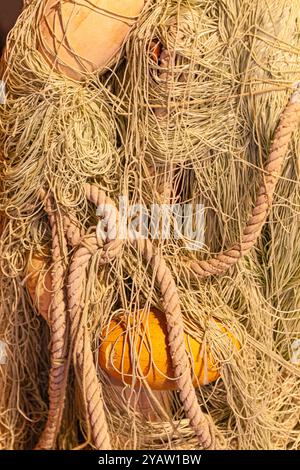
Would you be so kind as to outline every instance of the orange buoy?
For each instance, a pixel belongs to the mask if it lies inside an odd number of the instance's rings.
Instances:
[[[46,258],[43,256],[35,254],[29,261],[27,269],[26,284],[29,293],[31,298],[39,313],[43,316],[46,321],[48,321],[49,315],[49,310],[51,303],[52,293],[51,295],[52,285],[51,273],[48,269]]]
[[[165,315],[153,307],[148,314],[141,309],[135,320],[135,324],[124,317],[112,320],[102,332],[101,337],[102,341],[99,350],[99,363],[101,367],[113,380],[116,385],[125,383],[131,385],[135,379],[139,385],[141,379],[145,380],[152,390],[164,391],[177,389],[167,338],[167,329]],[[51,274],[46,258],[40,255],[34,255],[28,264],[26,286],[34,304],[44,319],[48,322],[52,296],[51,291],[52,287]],[[193,386],[206,385],[215,381],[220,377],[219,369],[208,346],[205,347],[189,334],[185,334],[185,344],[191,358],[194,375]],[[217,321],[215,322],[221,333],[227,335],[234,348],[239,349],[240,345],[236,338],[230,333],[224,325]]]
[[[173,390],[177,388],[170,354],[167,341],[167,330],[165,314],[153,308],[148,315],[143,311],[139,312],[136,321],[136,325],[131,324],[124,318],[112,321],[102,333],[102,341],[99,351],[99,362],[101,367],[110,376],[121,383],[133,384],[134,377],[144,379],[152,390]],[[185,333],[186,348],[193,360],[194,380],[194,386],[205,385],[215,381],[220,377],[220,373],[208,347],[204,348],[196,339]],[[220,326],[220,330],[226,333],[235,346],[239,347],[237,342],[222,324],[215,322]]]
[[[160,42],[158,41],[153,41],[150,46],[150,49],[151,57],[154,61],[154,62],[158,63],[159,61],[160,56],[162,51],[162,46]]]
[[[76,80],[81,80],[85,73],[101,71],[110,64],[122,46],[143,8],[145,0],[95,0],[91,2],[87,0],[78,1],[62,0],[45,0],[45,8],[38,27],[38,31],[40,40],[39,49],[46,59],[56,71]]]

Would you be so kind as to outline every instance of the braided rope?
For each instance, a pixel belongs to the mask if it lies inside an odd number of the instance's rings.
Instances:
[[[62,417],[66,392],[67,376],[66,352],[67,348],[67,336],[66,307],[64,295],[64,282],[66,271],[66,267],[63,260],[65,245],[65,240],[59,229],[58,216],[53,207],[54,206],[52,197],[48,196],[44,200],[44,207],[49,219],[52,235],[52,257],[53,261],[52,270],[52,298],[49,324],[51,331],[51,367],[49,375],[49,409],[47,423],[36,447],[37,450],[50,450],[54,448]]]
[[[181,400],[187,417],[198,438],[199,442],[203,448],[210,449],[214,447],[214,434],[211,424],[202,411],[199,405],[193,383],[184,338],[184,330],[179,298],[177,291],[175,282],[169,269],[166,264],[165,260],[155,252],[154,246],[150,240],[131,238],[130,241],[138,250],[144,258],[152,267],[161,290],[163,298],[163,303],[166,316],[168,332],[168,341],[171,353],[172,361],[173,366]],[[113,215],[115,212],[108,208],[108,204],[115,208],[113,201],[106,197],[104,192],[98,189],[96,186],[87,184],[86,189],[87,199],[94,203],[98,208],[102,208],[102,213],[106,218],[108,240],[112,243],[112,236],[116,236],[116,227],[113,226],[116,219]],[[121,241],[115,240],[117,248],[123,245]],[[83,259],[81,266],[85,263]]]
[[[150,240],[140,239],[132,241],[147,262],[153,269],[163,297],[163,305],[167,320],[168,342],[172,359],[172,363],[181,401],[190,424],[196,435],[201,446],[206,449],[213,449],[215,446],[215,439],[213,427],[207,416],[203,413],[199,404],[194,386],[184,339],[184,327],[177,288],[171,272],[163,258],[155,252],[154,246]]]
[[[257,198],[250,218],[247,223],[240,242],[235,244],[232,248],[219,254],[215,257],[206,261],[191,261],[187,263],[187,267],[195,274],[202,277],[206,277],[212,275],[221,275],[238,261],[255,245],[265,223],[271,208],[276,185],[281,175],[284,161],[293,132],[296,130],[299,123],[300,113],[300,91],[298,88],[293,94],[289,102],[281,116],[280,121],[275,133],[272,145],[270,149],[269,156],[265,169],[264,180],[259,189]]]
[[[71,247],[75,247],[78,246],[81,242],[83,238],[83,232],[74,218],[69,215],[65,214],[63,214],[63,226],[65,235],[67,240]]]
[[[107,226],[106,240],[104,242],[98,237],[94,235],[89,235],[83,238],[72,222],[65,219],[70,241],[74,244],[80,243],[70,267],[68,282],[68,303],[71,325],[71,339],[73,348],[74,364],[77,369],[77,365],[82,379],[83,391],[94,444],[98,450],[107,450],[111,449],[110,440],[101,391],[101,386],[97,377],[97,371],[94,362],[88,331],[82,319],[83,312],[85,308],[83,294],[87,279],[87,270],[91,259],[93,255],[100,251],[100,264],[104,264],[113,260],[120,252],[122,245],[119,241],[111,238],[116,229],[112,227],[111,221],[112,217],[111,207],[115,207],[113,201],[104,194],[101,190],[96,195],[95,188],[87,184],[86,188],[87,198],[91,201],[96,203]]]
[[[71,342],[73,349],[73,354],[75,370],[78,369],[82,377],[83,391],[94,444],[98,450],[107,450],[111,449],[107,424],[104,409],[100,385],[97,377],[97,373],[90,344],[85,339],[86,333],[84,324],[82,321],[82,313],[84,309],[83,293],[87,278],[87,269],[92,256],[97,252],[98,244],[94,236],[85,239],[86,246],[80,246],[77,251],[71,264],[68,280],[68,304],[71,326]]]
[[[103,244],[102,239],[106,241],[103,246],[103,252],[101,256],[100,264],[105,264],[111,261],[120,254],[124,242],[117,237],[117,228],[119,220],[119,216],[118,211],[113,200],[106,196],[105,192],[93,185],[87,183],[85,186],[86,196],[88,200],[97,206],[97,215],[103,220],[100,220],[97,229],[97,239],[100,245]],[[106,227],[106,231],[100,230],[102,227]],[[102,240],[99,236],[101,231]]]

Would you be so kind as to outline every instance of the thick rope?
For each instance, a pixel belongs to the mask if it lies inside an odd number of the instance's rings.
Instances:
[[[203,413],[199,405],[194,385],[184,339],[184,327],[179,298],[175,282],[170,270],[166,264],[165,260],[155,252],[154,246],[150,240],[139,239],[132,242],[142,254],[144,258],[152,267],[161,291],[163,299],[163,305],[167,320],[168,340],[176,382],[179,390],[180,398],[191,427],[195,433],[201,446],[205,449],[213,449],[215,446],[214,430],[207,416]]]
[[[247,223],[240,242],[235,244],[232,248],[219,254],[212,259],[199,261],[192,261],[187,263],[187,267],[195,274],[202,277],[206,277],[212,275],[221,275],[243,257],[255,245],[265,223],[271,208],[276,185],[281,175],[284,161],[293,132],[297,129],[300,117],[300,92],[298,88],[292,96],[287,106],[281,116],[279,124],[275,133],[273,142],[271,146],[268,159],[265,170],[264,180],[259,189],[257,198],[250,218]]]
[[[104,264],[113,260],[120,252],[122,245],[119,241],[114,241],[111,237],[113,228],[110,225],[111,215],[111,207],[115,207],[113,201],[109,198],[101,191],[95,192],[95,188],[87,184],[87,198],[98,206],[101,210],[101,214],[107,227],[106,240],[102,241],[96,235],[90,235],[83,238],[72,222],[66,220],[70,241],[75,244],[79,243],[81,237],[81,243],[75,254],[74,258],[71,264],[68,281],[68,303],[71,326],[71,338],[73,350],[75,370],[78,369],[82,377],[83,393],[85,399],[87,412],[92,433],[93,443],[98,450],[107,450],[111,449],[109,433],[104,409],[100,383],[97,377],[97,371],[95,365],[88,331],[83,320],[83,313],[86,309],[85,300],[83,296],[87,278],[87,271],[91,259],[96,253],[100,251],[100,263]]]
[[[61,422],[65,399],[67,382],[67,340],[68,336],[66,314],[66,307],[64,293],[64,283],[66,272],[66,266],[64,260],[64,255],[66,252],[66,245],[64,236],[59,227],[58,215],[54,208],[54,204],[51,196],[47,196],[44,200],[44,205],[45,211],[48,215],[50,225],[52,233],[52,257],[53,261],[52,268],[52,298],[49,322],[51,333],[51,367],[49,375],[49,409],[47,423],[36,447],[37,450],[41,449],[48,450],[55,448],[56,439],[58,434]]]
[[[63,216],[63,226],[65,235],[68,243],[72,248],[78,246],[81,242],[84,236],[83,232],[79,226],[74,217],[71,216],[64,213]]]
[[[153,269],[163,297],[163,303],[166,316],[168,332],[168,342],[171,353],[172,362],[181,400],[187,417],[193,430],[194,430],[202,447],[206,449],[210,449],[214,448],[214,435],[211,424],[202,411],[198,402],[192,379],[188,356],[186,350],[184,338],[184,330],[179,298],[173,277],[163,258],[157,254],[151,241],[134,237],[130,237],[130,241],[138,250],[142,255],[147,263],[151,265]],[[87,199],[94,203],[98,208],[103,207],[102,213],[107,217],[105,222],[108,228],[107,232],[108,240],[113,244],[112,236],[117,236],[115,223],[116,219],[114,215],[116,211],[114,203],[100,190],[96,186],[87,184],[86,189]],[[80,266],[85,265],[87,259],[88,253],[83,251]],[[82,282],[82,278],[77,278],[76,290]],[[121,247],[123,242],[115,240],[116,246]],[[112,207],[107,206],[110,203]]]
[[[85,340],[86,334],[85,325],[82,319],[84,308],[84,300],[83,295],[87,277],[87,270],[91,259],[98,249],[98,243],[94,236],[85,239],[86,246],[80,246],[77,251],[71,264],[68,282],[68,303],[71,326],[71,340],[73,351],[74,366],[79,372],[83,387],[83,395],[85,400],[87,413],[91,427],[93,443],[98,450],[107,450],[111,449],[109,434],[104,410],[101,390],[91,348],[90,343]]]

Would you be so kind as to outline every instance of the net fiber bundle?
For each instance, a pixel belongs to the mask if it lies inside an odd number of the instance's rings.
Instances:
[[[1,191],[0,196],[0,339],[6,346],[6,362],[0,365],[0,449],[299,449],[300,358],[296,347],[300,338],[300,198],[299,135],[300,101],[297,81],[300,76],[300,13],[295,0],[151,0],[144,2],[124,2],[134,5],[128,14],[115,12],[110,1],[62,1],[26,0],[23,12],[9,35],[1,63],[1,74],[6,86],[6,103],[0,106]],[[174,220],[170,215],[171,237],[119,237],[119,197],[126,197],[130,206],[202,204],[204,208],[204,245],[193,248],[187,236],[175,237]],[[83,53],[81,41],[73,42],[72,18],[76,7],[84,15],[92,14],[95,25],[104,20],[122,24],[123,39],[111,54],[96,62],[97,43]],[[122,368],[129,356],[130,370],[108,372],[99,355],[111,326],[118,327],[124,322],[123,340],[130,349],[122,351]],[[165,376],[154,359],[159,337],[147,345],[147,355],[153,359],[147,372],[141,368],[142,347],[139,338],[148,336],[154,317],[165,331],[169,368]],[[51,38],[47,43],[42,25],[50,3],[57,18],[46,25]],[[199,359],[193,357],[193,341],[201,345],[202,376],[195,373]],[[155,386],[150,379],[150,372],[163,378],[169,387]],[[100,234],[96,228],[100,220],[105,229]],[[214,381],[208,364],[214,361]]]

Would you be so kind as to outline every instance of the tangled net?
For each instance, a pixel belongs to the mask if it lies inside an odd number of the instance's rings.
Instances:
[[[299,441],[300,369],[293,359],[293,344],[300,336],[299,295],[300,276],[298,231],[299,201],[299,97],[292,85],[300,78],[299,10],[293,0],[271,0],[263,4],[257,0],[149,0],[116,61],[102,73],[87,73],[83,82],[77,82],[56,73],[40,53],[37,29],[43,10],[43,0],[26,1],[24,11],[10,34],[2,60],[2,79],[6,82],[7,102],[0,109],[1,194],[0,203],[2,230],[0,241],[0,339],[7,345],[7,363],[0,366],[0,449],[56,448],[171,449],[214,448],[241,449],[298,449]],[[152,305],[165,313],[178,391],[152,391],[135,363],[133,385],[117,384],[98,366],[97,355],[103,329],[122,314],[137,334],[142,328],[141,310],[147,319]],[[127,198],[130,205],[201,203],[205,208],[205,242],[203,248],[192,249],[188,236],[142,240],[118,240],[108,207],[117,206],[119,195]],[[212,352],[222,376],[215,383],[194,389],[191,383],[192,366],[183,342],[183,329]],[[38,256],[42,261],[39,278],[49,292],[47,278],[51,272],[51,307],[48,322],[39,315],[42,306],[32,300],[27,287],[30,266]],[[98,237],[95,206],[99,206],[107,228],[104,238]],[[226,335],[220,333],[216,319],[240,341],[241,349],[236,351]],[[132,344],[132,358],[139,354]]]

